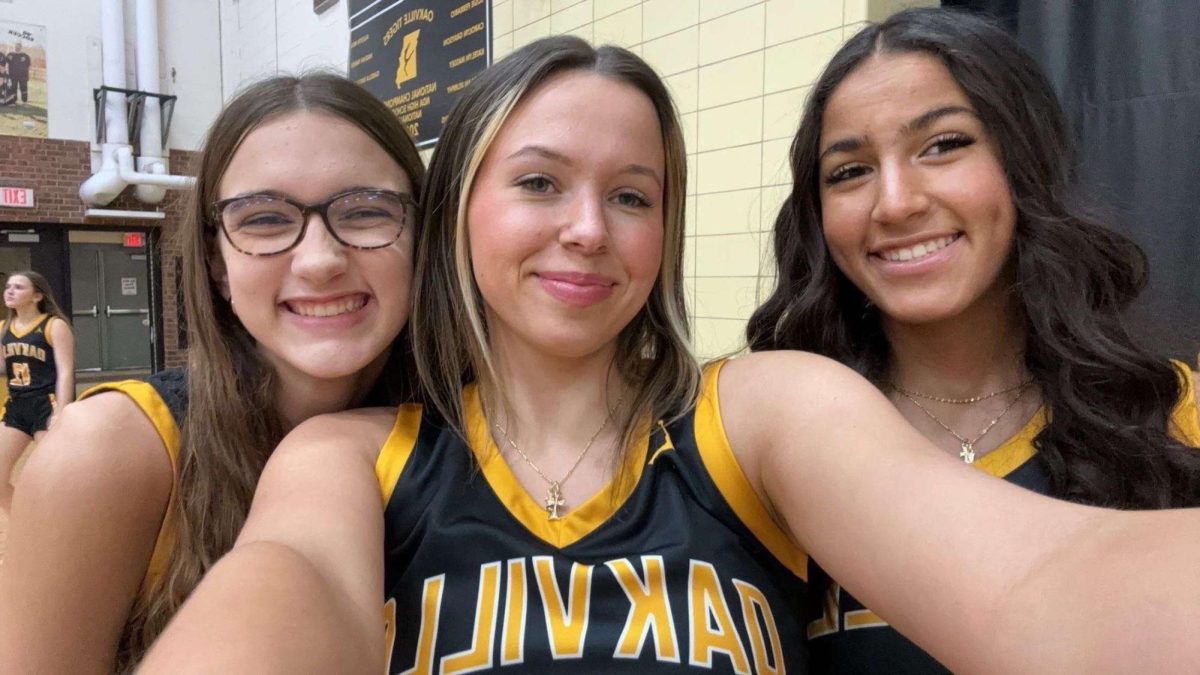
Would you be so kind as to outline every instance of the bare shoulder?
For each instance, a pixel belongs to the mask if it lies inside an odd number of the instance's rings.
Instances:
[[[157,431],[133,401],[116,392],[103,394],[64,407],[60,418],[35,447],[16,485],[3,570],[0,574],[0,602],[5,614],[22,617],[20,622],[0,622],[0,670],[7,672],[69,672],[81,663],[109,664],[132,599],[145,576],[174,481],[169,457]]]
[[[70,325],[68,322],[58,317],[51,317],[48,322],[48,330],[52,333],[54,340],[61,336],[70,336],[72,332]]]
[[[129,488],[159,488],[168,492],[173,478],[170,460],[163,442],[153,424],[133,400],[118,392],[105,392],[64,407],[55,425],[41,440],[29,460],[21,477],[22,488],[31,489],[44,483],[47,488],[76,486],[95,496],[98,491],[111,492],[115,498],[135,498],[138,493],[128,493]]]
[[[848,419],[874,404],[887,405],[877,390],[854,371],[830,359],[815,354],[795,351],[773,351],[748,354],[729,361],[722,368],[718,385],[721,418],[730,447],[751,483],[768,504],[765,475],[778,465],[792,463],[808,442],[821,443],[833,428],[836,421]]]
[[[768,412],[786,408],[793,415],[819,415],[833,408],[861,402],[863,398],[878,396],[877,389],[851,369],[829,358],[806,352],[780,350],[748,354],[729,361],[722,369],[719,387],[723,417],[751,421],[770,416]]]
[[[377,407],[350,410],[316,416],[305,421],[289,433],[280,447],[281,451],[302,452],[307,448],[336,446],[340,448],[353,449],[369,454],[373,458],[386,441],[396,423],[398,410],[394,407]]]

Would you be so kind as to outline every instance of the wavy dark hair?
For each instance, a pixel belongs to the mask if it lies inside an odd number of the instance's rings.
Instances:
[[[1015,242],[1009,263],[1016,279],[1012,290],[1027,330],[1024,359],[1052,415],[1034,442],[1055,496],[1085,503],[1118,507],[1174,507],[1200,504],[1200,453],[1169,436],[1170,416],[1183,391],[1182,373],[1163,357],[1150,352],[1133,338],[1125,311],[1147,284],[1148,262],[1140,247],[1083,212],[1067,123],[1051,85],[1030,56],[1007,33],[983,17],[952,9],[909,9],[861,30],[836,53],[813,88],[791,148],[792,190],[775,221],[774,234],[778,286],[748,322],[747,337],[751,350],[802,349],[832,357],[879,383],[888,367],[889,350],[877,309],[864,311],[868,300],[833,263],[823,236],[818,164],[823,111],[839,84],[874,54],[919,53],[937,57],[965,93],[994,141],[1008,182],[1016,213]]]

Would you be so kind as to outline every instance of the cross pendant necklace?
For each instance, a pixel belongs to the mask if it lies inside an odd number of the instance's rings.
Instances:
[[[553,521],[561,519],[559,512],[559,508],[565,505],[565,501],[562,496],[561,489],[558,481],[552,481],[549,483],[547,495],[544,501],[549,520]]]
[[[974,443],[978,442],[1003,418],[1008,414],[1022,397],[1033,381],[1029,380],[1015,388],[1016,395],[1000,414],[989,422],[973,440],[964,437],[940,419],[931,411],[919,402],[915,396],[916,392],[911,392],[892,385],[892,388],[906,398],[932,420],[953,436],[960,444],[961,449],[959,456],[961,460],[968,464],[973,464],[976,458]],[[925,395],[920,396],[950,403],[960,403],[968,400],[936,398]],[[975,398],[990,398],[990,395]],[[1013,388],[1005,391],[1013,391]]]
[[[562,493],[562,486],[573,474],[598,437],[608,425],[612,415],[610,411],[601,425],[591,437],[576,458],[566,473],[558,480],[554,480],[547,476],[517,444],[508,435],[506,429],[498,424],[493,425],[502,439],[521,457],[548,486],[547,494],[544,500],[544,507],[547,513],[548,520],[553,521],[563,519],[559,509],[565,507],[565,500]],[[616,407],[621,408],[623,397],[617,403]]]

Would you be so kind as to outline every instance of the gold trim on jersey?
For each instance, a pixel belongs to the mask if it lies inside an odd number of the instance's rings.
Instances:
[[[705,366],[702,392],[697,404],[694,418],[695,434],[699,454],[708,473],[727,503],[742,522],[771,553],[781,563],[800,579],[807,581],[807,556],[774,521],[742,470],[728,442],[720,412],[718,389],[719,372],[725,361],[719,361]]]
[[[1173,411],[1169,422],[1170,426],[1169,433],[1178,440],[1192,446],[1200,448],[1200,412],[1197,408],[1195,383],[1193,373],[1188,365],[1181,361],[1171,361],[1180,371],[1182,389],[1180,399]]]
[[[1033,441],[1045,427],[1048,421],[1047,408],[1041,405],[1023,428],[997,448],[978,459],[974,466],[995,477],[1003,478],[1021,466],[1037,453]],[[1179,361],[1171,362],[1181,372],[1181,395],[1170,416],[1168,433],[1177,440],[1189,445],[1200,447],[1200,411],[1196,409],[1195,388],[1192,372],[1187,365]]]
[[[383,504],[385,510],[390,500],[400,476],[415,446],[419,433],[422,414],[421,404],[409,403],[399,406],[393,427],[380,451],[375,464],[375,472],[380,485]]]
[[[617,471],[616,476],[597,492],[557,520],[548,520],[545,508],[522,487],[494,443],[487,420],[483,413],[477,385],[473,384],[464,389],[464,415],[469,445],[489,485],[510,514],[532,534],[547,543],[560,549],[575,543],[608,520],[623,504],[639,481],[644,467],[651,426],[648,420],[640,424],[634,437],[635,441],[625,455],[623,467]]]
[[[143,581],[143,592],[150,592],[162,579],[174,541],[175,533],[170,516],[170,506],[174,501],[178,476],[178,457],[181,444],[181,435],[169,408],[154,387],[147,382],[136,380],[126,380],[100,384],[89,389],[79,396],[78,401],[100,393],[116,391],[128,396],[148,419],[156,430],[166,450],[172,469],[172,484],[168,499],[168,509],[164,514],[148,568]]]
[[[53,348],[54,346],[51,328],[53,321],[59,317],[52,316],[47,320],[43,330],[44,338],[49,346]]]
[[[15,326],[15,320],[8,323],[8,332],[18,339],[23,338],[28,335],[41,325],[41,323],[49,315],[44,313],[39,315],[37,319],[30,324],[22,331],[18,332]]]
[[[1021,466],[1037,453],[1033,441],[1047,424],[1046,406],[1040,406],[1020,430],[995,449],[976,460],[973,466],[994,477],[1003,478]]]

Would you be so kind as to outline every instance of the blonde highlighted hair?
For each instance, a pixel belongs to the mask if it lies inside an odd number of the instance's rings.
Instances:
[[[426,398],[460,434],[466,435],[461,390],[465,382],[478,381],[482,389],[502,395],[488,342],[488,328],[469,253],[467,204],[474,180],[488,150],[513,109],[527,95],[555,75],[572,71],[597,73],[635,87],[653,103],[661,130],[665,160],[663,261],[646,304],[619,334],[613,370],[632,389],[614,414],[621,425],[623,448],[629,448],[639,419],[675,419],[691,408],[699,392],[700,370],[691,349],[682,278],[686,165],[683,140],[676,112],[667,89],[656,73],[635,54],[614,46],[593,47],[577,37],[557,36],[539,40],[519,49],[475,78],[449,115],[431,163],[422,203],[427,207],[415,275],[415,300],[411,321],[418,372]]]

